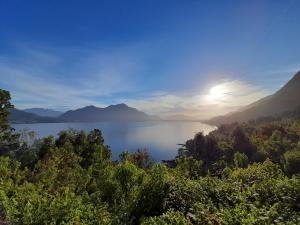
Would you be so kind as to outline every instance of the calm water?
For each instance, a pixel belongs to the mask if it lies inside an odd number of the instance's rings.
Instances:
[[[175,157],[180,144],[193,137],[196,133],[202,131],[205,135],[214,129],[214,127],[209,125],[198,122],[120,122],[101,122],[99,123],[58,123],[26,124],[14,124],[13,127],[17,130],[28,129],[37,133],[38,137],[44,137],[50,135],[57,135],[60,131],[72,128],[72,129],[88,131],[97,128],[101,130],[104,137],[105,143],[111,147],[113,156],[113,159],[118,159],[118,155],[124,150],[133,151],[145,148],[149,151],[153,158],[157,160],[167,159],[171,159]]]

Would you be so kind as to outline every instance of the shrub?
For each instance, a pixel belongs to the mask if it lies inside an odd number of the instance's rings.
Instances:
[[[284,159],[285,163],[284,167],[286,171],[289,175],[298,174],[300,174],[300,150],[291,150],[293,151],[289,151],[284,154]]]

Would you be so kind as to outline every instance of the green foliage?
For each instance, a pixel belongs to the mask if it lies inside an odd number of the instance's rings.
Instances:
[[[188,140],[178,152],[178,156],[192,157],[194,159],[202,160],[204,164],[204,171],[201,175],[209,173],[212,175],[220,175],[225,167],[245,167],[249,164],[257,162],[263,162],[268,159],[275,163],[280,164],[283,169],[283,167],[287,168],[287,160],[292,163],[293,159],[295,161],[294,165],[297,165],[297,155],[294,151],[299,148],[300,134],[300,122],[293,120],[282,121],[279,121],[256,125],[254,126],[250,124],[239,124],[223,125],[218,129],[205,136],[200,133],[195,136],[194,139]],[[185,165],[183,170],[193,173],[193,169]],[[297,173],[297,170],[292,169],[288,173],[291,175]],[[193,161],[190,159],[189,166],[193,165]],[[284,153],[292,151],[293,153],[287,153],[286,158]],[[177,161],[178,165],[184,163]],[[213,157],[209,154],[213,153]]]
[[[3,191],[0,192],[0,199],[5,209],[8,222],[12,224],[111,224],[111,219],[109,214],[104,205],[97,208],[82,197],[74,194],[67,189],[66,188],[62,194],[50,194],[45,192],[40,186],[32,184],[26,183],[13,190],[9,190],[14,193],[10,197]]]
[[[287,173],[291,175],[294,174],[300,174],[300,150],[293,150],[286,152],[284,155],[285,165],[285,169]]]
[[[149,176],[146,176],[142,187],[138,197],[137,203],[135,209],[133,213],[137,218],[141,218],[147,216],[159,215],[165,210],[167,194],[168,194],[169,190],[170,177],[167,169],[164,165],[160,164],[156,164],[147,172]]]
[[[102,142],[93,142],[87,139],[88,135],[70,132],[67,138],[54,140],[50,138],[39,141],[33,149],[43,149],[43,154],[38,154],[38,160],[29,168],[22,169],[21,163],[12,158],[0,156],[0,201],[5,213],[6,221],[12,224],[275,224],[297,224],[300,214],[300,181],[299,177],[288,178],[281,169],[279,165],[269,160],[262,163],[251,164],[246,168],[239,168],[231,169],[227,166],[221,174],[223,178],[202,174],[206,171],[201,161],[185,157],[177,158],[177,168],[168,170],[164,165],[156,163],[149,167],[143,169],[127,160],[120,162],[112,162],[110,158],[110,152]],[[87,150],[92,154],[81,154]],[[89,164],[81,163],[88,160]],[[91,152],[91,142],[94,146]]]
[[[14,107],[13,106],[10,102],[11,97],[9,92],[5,90],[1,89],[0,90],[0,155],[8,154],[6,153],[13,150],[14,150],[18,147],[18,143],[16,141],[18,137],[19,136],[14,133],[13,134],[13,130],[10,126],[9,121],[10,110]]]
[[[248,183],[250,184],[256,182],[260,182],[266,180],[278,178],[282,179],[284,176],[284,174],[280,168],[279,165],[274,163],[269,160],[268,160],[263,163],[264,164],[257,163],[253,164],[250,166],[246,168],[242,169],[234,169],[230,175],[230,178],[241,181],[244,183]]]
[[[189,225],[193,224],[180,212],[171,210],[167,212],[160,216],[147,218],[146,220],[142,222],[142,225]]]
[[[9,115],[9,110],[13,108],[13,106],[10,102],[11,97],[9,92],[2,89],[0,89],[0,133],[2,134],[8,130],[10,130],[10,127],[8,119]]]
[[[249,161],[247,155],[243,154],[245,153],[236,152],[234,155],[234,163],[236,167],[240,167],[244,168],[248,165]]]
[[[205,170],[203,161],[194,159],[193,157],[178,157],[176,160],[176,170],[177,174],[183,176],[191,178],[197,178],[201,176],[205,175]]]
[[[142,150],[138,149],[136,152],[130,153],[127,151],[122,152],[119,157],[120,157],[120,161],[124,163],[126,161],[128,161],[140,168],[145,168],[143,169],[149,168],[154,164],[154,160],[150,155],[146,149]]]
[[[250,140],[242,127],[238,126],[236,126],[232,133],[233,141],[233,148],[235,152],[240,152],[244,154],[249,158],[251,158],[255,151],[255,148],[250,141]]]
[[[195,159],[202,160],[206,163],[209,163],[218,159],[220,152],[219,148],[218,148],[216,140],[211,136],[205,136],[201,133],[199,133],[195,135],[194,139],[188,140],[184,146],[186,149]]]

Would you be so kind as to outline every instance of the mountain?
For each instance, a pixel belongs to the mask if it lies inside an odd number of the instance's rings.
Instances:
[[[159,117],[149,115],[134,108],[129,107],[125,104],[118,104],[116,105],[111,105],[107,107],[103,108],[99,108],[94,106],[89,106],[82,108],[68,111],[58,117],[58,121],[69,122],[90,122],[113,121],[140,121],[159,120]]]
[[[37,108],[30,108],[28,109],[24,109],[23,111],[30,113],[36,114],[36,115],[44,117],[58,117],[63,114],[63,112],[57,111],[51,109]]]
[[[35,114],[26,112],[22,110],[16,109],[11,109],[9,119],[11,123],[49,123],[56,122],[56,119],[48,117],[42,117]]]
[[[205,121],[211,124],[218,125],[226,123],[239,122],[246,122],[250,120],[254,120],[258,119],[262,117],[275,116],[282,114],[285,112],[296,110],[300,107],[300,70],[291,80],[278,91],[272,95],[266,97],[245,107],[241,110],[237,112],[231,113],[227,115],[215,117]]]
[[[141,121],[160,120],[160,118],[156,116],[152,116],[138,110],[134,108],[129,107],[125,104],[120,104],[116,105],[111,105],[105,108],[100,108],[93,106],[89,106],[82,108],[68,111],[64,113],[58,117],[49,117],[36,115],[36,114],[17,109],[11,109],[10,119],[9,117],[11,123],[49,123],[80,122],[90,122],[113,121]]]

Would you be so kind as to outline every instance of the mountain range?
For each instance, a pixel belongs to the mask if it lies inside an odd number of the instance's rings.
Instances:
[[[63,112],[57,111],[51,109],[37,108],[30,108],[28,109],[24,109],[23,111],[30,113],[36,114],[36,115],[44,117],[57,117],[63,114]]]
[[[155,120],[159,119],[158,117],[149,115],[145,113],[134,108],[130,107],[125,104],[118,104],[116,105],[111,105],[107,107],[103,108],[99,108],[94,106],[89,106],[82,108],[68,111],[57,118],[60,120],[66,122],[90,122],[113,121],[142,121]]]
[[[9,119],[11,123],[51,123],[56,122],[57,119],[52,117],[45,117],[39,116],[35,114],[23,111],[23,110],[16,109],[12,109],[10,112],[10,116]]]
[[[299,109],[300,105],[300,71],[295,74],[293,78],[279,90],[273,94],[244,107],[240,111],[230,113],[226,115],[212,118],[206,121],[207,123],[217,125],[236,122],[246,122],[252,120],[256,120],[263,117],[274,117],[278,116],[287,112],[291,112],[295,110]]]
[[[11,123],[51,123],[74,122],[92,122],[115,121],[148,121],[159,120],[160,118],[156,116],[149,115],[145,113],[134,108],[130,107],[125,104],[119,104],[115,105],[111,105],[105,108],[101,108],[93,106],[89,106],[82,108],[74,110],[70,110],[56,117],[53,117],[53,114],[49,114],[49,110],[45,109],[38,109],[39,115],[31,112],[36,111],[36,109],[32,110],[26,110],[12,109],[10,115],[10,119]],[[49,116],[40,116],[42,115],[47,115]]]

